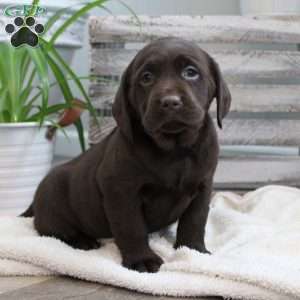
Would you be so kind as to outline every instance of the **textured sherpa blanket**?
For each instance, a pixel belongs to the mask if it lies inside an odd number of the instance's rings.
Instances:
[[[168,238],[157,235],[151,237],[151,247],[166,261],[157,274],[140,273],[121,267],[119,251],[113,241],[109,240],[100,249],[89,251],[75,250],[58,240],[46,237],[39,237],[33,228],[32,219],[6,217],[0,218],[0,276],[25,275],[45,275],[62,274],[95,282],[113,285],[151,294],[177,296],[220,296],[237,299],[266,299],[271,300],[300,299],[300,190],[281,186],[268,186],[242,196],[227,192],[216,194],[212,201],[207,228],[207,247],[214,253],[210,255],[202,254],[184,247],[175,251]]]

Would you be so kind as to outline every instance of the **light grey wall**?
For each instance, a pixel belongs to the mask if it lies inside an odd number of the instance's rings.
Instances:
[[[213,14],[217,15],[230,14],[239,14],[239,0],[209,0],[211,1],[203,0],[147,0],[126,0],[126,4],[133,8],[136,13],[141,14],[155,15],[170,14],[183,14],[192,15]],[[112,0],[108,6],[117,14],[122,14],[127,13],[118,1]]]
[[[241,0],[241,13],[244,14],[264,14],[277,13],[284,14],[286,13],[299,14],[300,10],[300,0]]]
[[[122,0],[134,10],[136,14],[157,15],[233,15],[240,14],[240,0],[179,0]],[[85,31],[84,44],[83,48],[77,51],[73,59],[72,66],[75,70],[77,74],[84,75],[89,74],[89,68],[90,62],[89,51],[88,31],[86,26],[83,30]],[[77,141],[76,134],[70,129],[70,137],[72,142],[70,144],[61,133],[57,140],[56,153],[63,155],[68,155],[73,156],[79,153],[80,149]],[[108,2],[107,7],[112,11],[114,15],[126,14],[130,14],[129,11],[116,0],[112,0]],[[103,15],[107,13],[100,9],[96,9],[91,12],[92,15]],[[84,120],[84,125],[87,130],[88,127],[88,117],[85,113]],[[84,86],[88,87],[87,81]]]

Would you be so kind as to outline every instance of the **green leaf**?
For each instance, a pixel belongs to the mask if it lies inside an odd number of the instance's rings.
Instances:
[[[10,113],[11,112],[7,110],[3,110],[1,114],[2,114],[3,122],[7,123],[11,123],[12,121],[12,117]]]
[[[37,93],[29,100],[28,105],[32,105],[41,95],[42,93],[41,88],[37,86],[36,88],[40,90],[38,93]],[[89,76],[79,76],[78,79],[83,80],[91,80],[95,78],[95,76],[93,75]],[[55,81],[50,84],[50,88],[55,87],[53,86],[59,85],[59,82]],[[66,78],[67,81],[73,81],[73,79],[71,78]],[[107,82],[106,80],[105,82]]]
[[[29,51],[38,51],[35,49],[30,50],[25,47],[23,47],[16,49],[7,43],[0,43],[0,86],[5,88],[5,96],[3,89],[0,99],[1,103],[0,104],[2,112],[5,108],[9,113],[4,114],[6,122],[9,114],[10,122],[22,122],[23,107],[33,89],[32,84],[35,72],[35,66],[32,59],[29,54]],[[40,65],[47,65],[44,60]],[[2,122],[3,120],[3,112],[2,114]],[[32,64],[32,67],[28,67]],[[46,73],[46,79],[48,76]],[[31,74],[28,72],[32,71]]]
[[[53,35],[51,39],[50,38],[50,43],[53,45],[59,36],[71,25],[90,10],[106,2],[108,0],[97,0],[85,5],[80,9],[73,14],[72,17],[68,18],[56,31]]]
[[[62,69],[61,68],[62,62],[65,64],[65,62],[60,60],[57,63],[57,55],[53,55],[53,53],[56,54],[53,50],[51,46],[50,48],[42,38],[41,43],[41,48],[43,52],[46,57],[53,74],[59,85],[62,92],[67,105],[66,107],[72,107],[72,102],[74,99],[74,97]],[[77,130],[80,143],[82,150],[85,151],[85,147],[84,134],[82,124],[80,119],[79,121],[77,121],[75,125]],[[45,113],[50,113],[50,110]]]
[[[56,113],[61,112],[69,108],[70,108],[69,104],[63,103],[58,103],[60,104],[55,104],[49,107],[48,107],[47,111],[47,115],[55,114]]]
[[[26,86],[32,86],[32,84],[36,74],[36,68],[32,68],[34,69],[32,70],[30,76],[28,73],[29,78],[28,76],[28,81],[26,82]],[[29,73],[29,71],[27,68],[27,72]],[[24,81],[25,83],[25,80]]]
[[[47,60],[44,54],[41,49],[42,48],[28,48],[29,54],[35,65],[37,73],[37,75],[39,78],[42,94],[42,102],[41,111],[44,112],[46,111],[48,104],[49,96],[49,92],[50,86],[49,82],[48,65]],[[43,114],[42,113],[40,121],[39,119],[40,125],[43,123],[45,115]]]
[[[79,140],[82,151],[82,152],[86,151],[86,145],[85,145],[84,130],[83,125],[80,117],[74,124],[77,130]]]
[[[100,8],[105,11],[109,14],[113,16],[113,12],[104,5],[100,4],[102,5],[99,5]]]
[[[43,43],[45,43],[48,50],[55,58],[64,69],[69,76],[71,76],[72,80],[74,80],[75,83],[87,103],[87,106],[90,112],[96,121],[97,121],[97,113],[95,108],[94,108],[90,99],[81,82],[74,72],[64,60],[57,51],[51,44],[44,40],[43,39]]]
[[[74,97],[69,86],[68,82],[65,77],[65,75],[61,69],[60,65],[53,59],[51,55],[49,50],[44,47],[44,43],[42,43],[42,46],[43,52],[46,57],[51,70],[57,81],[63,94],[65,101],[70,104]]]
[[[54,120],[49,120],[49,121],[52,125],[54,127],[60,130],[68,141],[71,142],[71,141],[68,135],[67,134],[66,130],[56,122],[52,121]]]
[[[16,122],[18,121],[18,115],[17,111],[18,107],[18,93],[20,85],[20,79],[19,75],[16,71],[17,67],[17,63],[16,50],[7,43],[0,43],[0,52],[1,56],[0,63],[0,69],[2,85],[7,87],[7,92],[5,102],[6,107],[10,108],[9,114],[12,119],[11,121]]]
[[[52,27],[62,16],[68,12],[73,8],[78,6],[79,5],[87,4],[87,1],[78,1],[78,3],[62,8],[57,11],[49,18],[44,27],[45,27],[44,33],[48,32]],[[74,2],[76,2],[75,0]]]
[[[33,105],[35,106],[31,106],[28,113],[28,115],[30,111],[31,113],[31,110],[35,109],[39,112],[29,117],[24,117],[24,121],[27,122],[40,122],[38,121],[42,118],[45,119],[45,117],[46,117],[44,112],[42,112],[42,109],[40,105]]]
[[[21,107],[26,103],[26,99],[27,100],[29,96],[32,91],[32,87],[33,86],[29,85],[21,91],[20,96],[20,105]]]
[[[7,108],[6,98],[7,92],[7,87],[4,87],[0,89],[0,111],[5,110],[3,109]]]
[[[39,87],[38,86],[39,92],[30,99],[27,99],[26,105],[32,105],[36,102],[34,101],[37,101],[42,94],[42,89]],[[51,85],[50,86],[51,88]]]
[[[28,16],[35,16],[37,8],[39,4],[40,0],[33,0],[32,2],[32,6],[29,12]]]
[[[30,57],[27,50],[27,47],[23,47],[18,49],[21,62],[20,65],[20,75],[22,78],[26,78],[27,73],[31,62]]]
[[[75,4],[70,6],[65,7],[61,9],[60,9],[53,14],[48,20],[45,25],[45,33],[49,31],[54,24],[66,13],[70,11],[72,8],[77,7],[80,5],[86,5],[87,3],[87,1],[77,1],[79,2]]]
[[[70,7],[65,7],[59,10],[49,18],[45,25],[45,28],[44,33],[48,32],[51,28],[64,14],[70,10]]]
[[[52,115],[56,113],[58,113],[64,111],[64,110],[69,108],[69,105],[65,103],[60,103],[62,104],[55,104],[47,108],[46,111],[42,112],[40,111],[37,113],[33,115],[28,118],[29,121],[38,119],[40,118],[42,113],[46,116]]]
[[[26,121],[28,121],[28,116],[30,113],[35,107],[34,105],[30,104],[31,105],[26,105],[22,107],[21,116],[20,115],[21,120]]]

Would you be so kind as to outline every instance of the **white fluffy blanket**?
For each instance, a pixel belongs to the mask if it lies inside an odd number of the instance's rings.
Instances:
[[[23,275],[39,275],[62,274],[97,282],[157,295],[184,296],[220,296],[237,299],[266,299],[271,300],[300,299],[300,190],[281,186],[268,186],[241,197],[232,193],[218,193],[213,199],[207,227],[207,245],[214,255],[205,255],[186,248],[175,250],[166,238],[155,235],[151,238],[151,247],[166,261],[157,274],[140,273],[123,268],[120,263],[120,254],[113,241],[107,241],[101,249],[90,251],[75,250],[53,238],[39,237],[34,230],[31,219],[6,217],[0,218],[0,276]]]

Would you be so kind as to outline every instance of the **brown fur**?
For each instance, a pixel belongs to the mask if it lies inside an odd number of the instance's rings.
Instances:
[[[195,44],[177,38],[165,38],[152,43],[139,52],[125,72],[113,106],[113,114],[119,126],[101,142],[70,162],[54,168],[40,184],[36,193],[32,206],[26,215],[34,215],[35,228],[42,235],[53,236],[62,240],[75,248],[90,249],[99,247],[97,239],[114,237],[122,255],[123,265],[136,270],[153,272],[157,271],[162,263],[161,258],[150,249],[148,242],[148,233],[157,231],[178,220],[177,240],[174,247],[187,246],[202,252],[207,252],[204,241],[205,228],[209,207],[213,177],[216,168],[218,156],[218,145],[216,132],[211,118],[208,113],[211,102],[216,98],[218,123],[221,128],[223,118],[229,110],[231,99],[229,91],[214,60]],[[191,80],[194,74],[191,70],[183,73],[187,66],[192,66],[197,70],[199,78]]]

